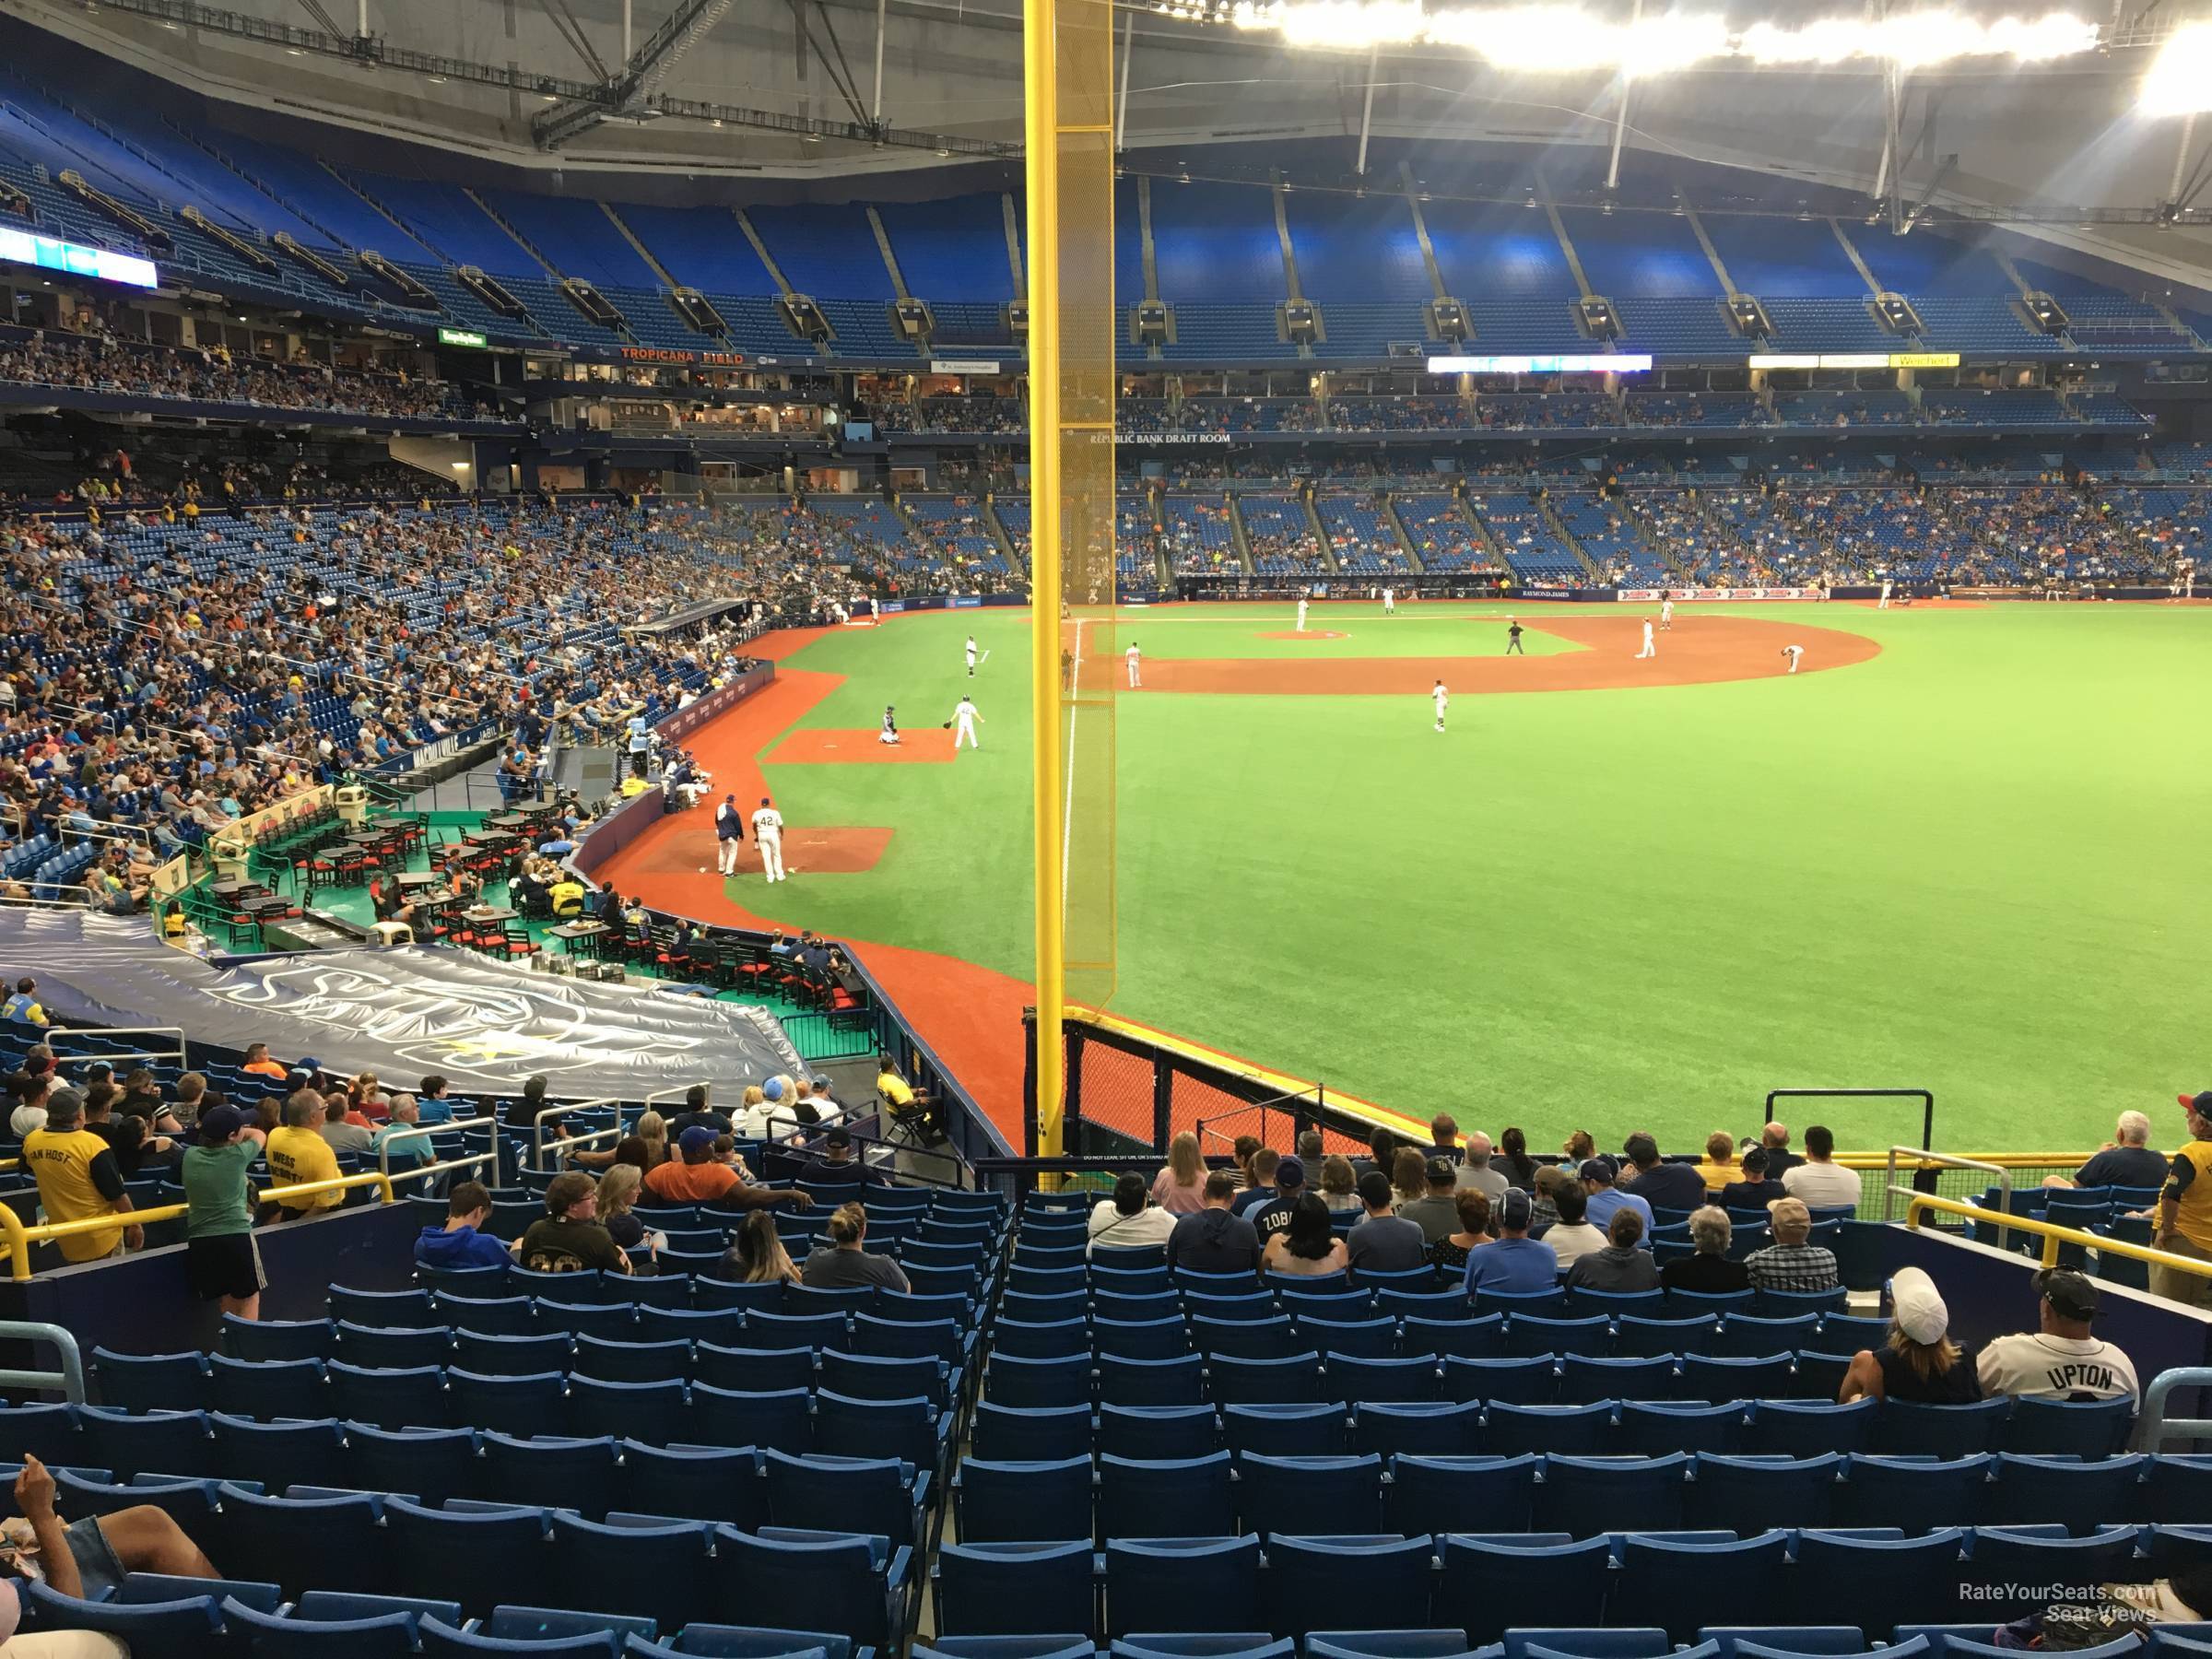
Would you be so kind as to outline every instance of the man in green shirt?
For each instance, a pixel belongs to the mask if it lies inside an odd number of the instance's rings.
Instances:
[[[186,1196],[187,1277],[195,1295],[203,1301],[218,1300],[222,1313],[257,1319],[259,1295],[265,1283],[254,1237],[247,1179],[261,1148],[248,1136],[246,1117],[239,1109],[223,1104],[203,1112],[197,1126],[198,1143],[185,1151],[181,1172]]]

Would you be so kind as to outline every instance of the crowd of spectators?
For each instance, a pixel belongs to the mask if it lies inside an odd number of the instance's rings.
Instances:
[[[256,359],[239,360],[221,346],[207,349],[159,346],[124,339],[108,332],[80,335],[30,329],[0,334],[0,382],[138,397],[418,419],[497,419],[488,407],[464,408],[451,388],[440,382],[312,363],[286,364]]]

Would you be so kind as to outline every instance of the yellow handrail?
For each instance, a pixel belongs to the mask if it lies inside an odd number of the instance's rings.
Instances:
[[[12,1277],[19,1283],[30,1279],[29,1247],[33,1243],[180,1218],[187,1214],[189,1206],[180,1203],[104,1216],[28,1227],[9,1206],[0,1205],[0,1247],[7,1254]],[[395,1202],[393,1177],[377,1171],[330,1179],[266,1189],[255,1196],[249,1187],[249,1206],[273,1202],[282,1204],[328,1191],[377,1186],[382,1203]],[[414,1173],[427,1174],[445,1166],[433,1165]]]
[[[1957,1153],[1956,1157],[2010,1169],[2046,1167],[2078,1167],[2094,1155],[2089,1152],[1972,1152]],[[1889,1156],[1887,1152],[1838,1152],[1833,1160],[1841,1166],[1861,1170],[1887,1169]],[[1901,1153],[1898,1155],[1898,1168],[1936,1169],[1948,1167]]]
[[[1918,1230],[1922,1212],[1930,1210],[2028,1232],[2043,1239],[2042,1264],[2047,1266],[2057,1265],[2059,1245],[2071,1243],[2152,1265],[2212,1277],[2212,1260],[2195,1259],[2023,1216],[2005,1215],[1981,1206],[1924,1194],[1911,1194],[1905,1219],[1908,1227]]]

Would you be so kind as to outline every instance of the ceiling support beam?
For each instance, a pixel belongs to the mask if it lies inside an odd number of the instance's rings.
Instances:
[[[1629,76],[1624,72],[1618,75],[1615,82],[1616,112],[1605,188],[1609,194],[1617,189],[1631,85]],[[1630,20],[1631,27],[1641,21],[1643,8],[1642,0],[1633,0]]]
[[[1371,44],[1368,65],[1355,171],[1363,178],[1368,171],[1367,165],[1379,54],[1379,43]]]
[[[1124,12],[1123,41],[1119,57],[1120,77],[1114,129],[1113,153],[1120,154],[1126,148],[1127,122],[1126,118],[1135,10],[1133,6]]]
[[[600,81],[588,98],[539,114],[532,123],[533,138],[541,148],[553,149],[614,116],[649,117],[653,112],[646,100],[679,58],[720,19],[733,0],[682,0],[640,47],[626,52],[621,71],[611,74],[599,65],[580,31],[561,30],[599,72]],[[559,29],[562,14],[574,25],[565,0],[547,0],[547,11]],[[626,49],[630,41],[632,15],[630,0],[623,0],[622,36]]]

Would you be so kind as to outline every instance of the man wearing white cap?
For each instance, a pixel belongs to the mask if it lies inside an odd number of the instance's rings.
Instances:
[[[1838,1391],[1838,1402],[1846,1404],[1862,1397],[1890,1398],[1922,1404],[1966,1404],[1983,1395],[1972,1358],[1947,1339],[1947,1308],[1928,1273],[1919,1267],[1900,1268],[1890,1279],[1891,1335],[1881,1348],[1855,1353]]]

